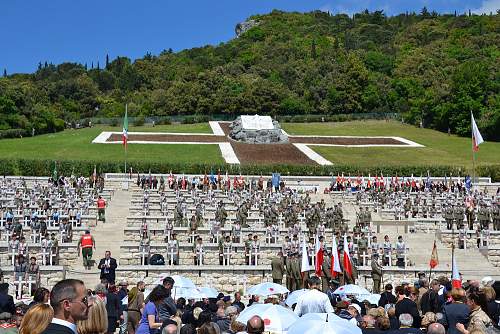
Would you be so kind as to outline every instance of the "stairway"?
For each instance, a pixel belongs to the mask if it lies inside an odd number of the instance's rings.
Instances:
[[[120,246],[123,242],[124,236],[124,227],[126,223],[126,218],[128,214],[131,201],[131,192],[118,189],[116,189],[112,200],[107,203],[106,214],[106,223],[98,222],[97,226],[93,228],[91,232],[94,237],[96,244],[96,251],[92,254],[95,264],[91,270],[86,270],[83,266],[82,262],[77,263],[77,265],[67,272],[66,278],[75,278],[83,280],[86,284],[87,288],[93,289],[100,281],[99,277],[100,272],[97,268],[97,264],[107,250],[111,251],[112,256],[119,262]]]

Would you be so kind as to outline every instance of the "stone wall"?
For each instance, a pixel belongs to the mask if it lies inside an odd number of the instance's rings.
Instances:
[[[487,251],[487,256],[490,263],[497,267],[500,267],[500,246],[496,245],[498,246],[489,247]]]

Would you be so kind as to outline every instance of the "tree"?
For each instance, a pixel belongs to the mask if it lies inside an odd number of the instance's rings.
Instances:
[[[106,54],[106,58],[105,69],[108,69],[109,63],[109,56],[110,55]]]
[[[3,76],[4,78],[7,77],[7,71],[4,67]]]

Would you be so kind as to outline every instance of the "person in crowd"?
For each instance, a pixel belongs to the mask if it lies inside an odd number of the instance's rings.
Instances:
[[[234,306],[238,307],[240,313],[241,312],[245,309],[245,306],[243,302],[241,302],[241,294],[240,292],[236,292],[234,295],[234,300],[232,304]]]
[[[321,291],[321,280],[316,276],[312,276],[306,281],[310,290],[303,294],[298,298],[297,304],[294,311],[296,315],[301,316],[308,313],[330,313],[334,312],[334,310],[327,295]]]
[[[400,326],[399,330],[395,331],[395,333],[400,334],[421,334],[423,333],[420,328],[414,328],[414,324],[415,322],[412,315],[408,313],[401,313],[398,318],[399,320]]]
[[[456,327],[457,324],[460,323],[467,326],[469,322],[469,314],[470,312],[468,307],[465,303],[465,290],[460,288],[461,289],[452,289],[451,294],[452,302],[443,306],[443,317],[439,322],[447,328],[447,334],[458,334],[460,333]]]
[[[459,332],[463,334],[468,334],[474,331],[479,331],[485,333],[487,328],[493,327],[492,321],[486,313],[487,309],[486,298],[484,292],[477,291],[473,291],[468,294],[466,299],[466,303],[470,310],[469,322],[468,326],[461,323],[457,323],[456,327]]]
[[[500,315],[500,301],[496,301],[496,295],[497,297],[495,290],[490,286],[485,286],[483,289],[486,298],[487,304],[487,313],[490,318],[492,321],[493,325],[499,329],[500,329],[500,323],[499,319]]]
[[[111,257],[111,253],[109,250],[105,252],[105,257],[101,259],[98,265],[98,269],[102,270],[101,271],[100,275],[100,279],[106,279],[108,283],[109,282],[115,282],[115,276],[116,278],[115,272],[117,265],[116,259],[115,259]]]
[[[381,293],[381,296],[378,303],[378,306],[385,307],[385,305],[390,304],[395,304],[397,300],[396,299],[392,292],[393,288],[392,284],[388,283],[390,284],[386,284],[384,288],[384,292]]]
[[[108,285],[108,291],[106,295],[106,308],[108,320],[108,326],[107,333],[112,334],[116,331],[117,323],[121,315],[121,302],[118,297],[117,292],[117,287],[113,284]]]
[[[108,330],[108,317],[105,304],[103,300],[94,296],[89,296],[89,305],[90,305],[88,317],[86,320],[81,320],[77,322],[77,328],[78,334],[105,334]]]
[[[427,334],[445,334],[446,332],[446,330],[442,324],[438,323],[433,323],[429,325],[427,329]]]
[[[407,287],[406,289],[401,286],[397,286],[396,292],[398,296],[398,300],[395,305],[396,315],[399,318],[400,315],[406,313],[411,315],[413,323],[411,327],[420,329],[421,319],[415,300],[418,298],[418,290],[414,287]]]
[[[420,309],[423,315],[427,313],[427,312],[431,312],[436,313],[441,311],[439,303],[439,297],[438,293],[440,289],[440,283],[436,280],[432,280],[429,289],[421,296],[420,301]]]
[[[120,306],[120,312],[119,314],[121,315],[119,323],[120,323],[120,333],[126,333],[127,321],[127,309],[128,305],[123,303],[123,299],[128,295],[128,282],[126,281],[121,281],[119,284],[119,289],[117,293],[118,298]]]
[[[73,334],[77,333],[76,321],[87,320],[89,310],[85,284],[82,281],[74,279],[66,279],[55,284],[51,291],[50,300],[50,304],[54,311],[54,316],[51,322],[43,333],[44,334]]]
[[[157,285],[151,292],[148,298],[149,302],[145,306],[138,326],[135,333],[138,334],[155,334],[156,330],[162,327],[162,322],[160,322],[158,308],[164,301],[170,295],[168,290],[162,285]]]
[[[144,308],[144,298],[145,284],[143,281],[139,281],[136,286],[129,291],[128,296],[127,322],[127,328],[128,334],[134,334],[141,318],[142,313]]]
[[[163,280],[162,284],[165,288],[168,293],[168,295],[159,306],[159,313],[160,321],[164,321],[169,318],[176,314],[177,310],[176,305],[171,295],[171,292],[175,282],[172,277],[167,277]]]
[[[8,292],[9,288],[9,284],[7,283],[0,283],[0,313],[7,313],[14,314],[15,312],[15,308],[13,296],[9,295]]]
[[[30,308],[38,304],[47,304],[49,301],[50,292],[48,289],[41,287],[36,290],[33,297],[33,301],[29,304],[29,308]]]
[[[252,317],[247,321],[246,329],[247,333],[252,334],[258,334],[263,333],[265,329],[264,320],[259,316],[256,315]]]
[[[23,317],[21,324],[19,328],[19,334],[41,334],[47,327],[51,322],[54,315],[54,311],[50,305],[43,303],[38,303],[30,308]]]

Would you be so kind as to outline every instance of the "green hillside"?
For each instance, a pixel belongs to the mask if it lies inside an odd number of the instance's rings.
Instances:
[[[201,115],[224,114],[260,114],[283,115],[312,114],[331,115],[351,113],[399,113],[409,124],[421,124],[425,127],[466,136],[470,134],[470,111],[474,112],[486,140],[500,140],[500,77],[499,73],[500,15],[439,15],[423,9],[421,13],[407,13],[388,18],[382,11],[358,13],[351,17],[342,14],[332,15],[318,11],[304,14],[275,11],[269,14],[250,17],[258,24],[238,37],[220,45],[195,48],[175,53],[168,49],[158,55],[149,54],[135,61],[122,57],[108,60],[106,64],[52,64],[42,61],[35,73],[0,77],[0,137],[30,134],[33,127],[37,133],[60,131],[65,123],[92,116],[107,117],[123,116],[123,105],[128,102],[130,116],[197,114]]]

